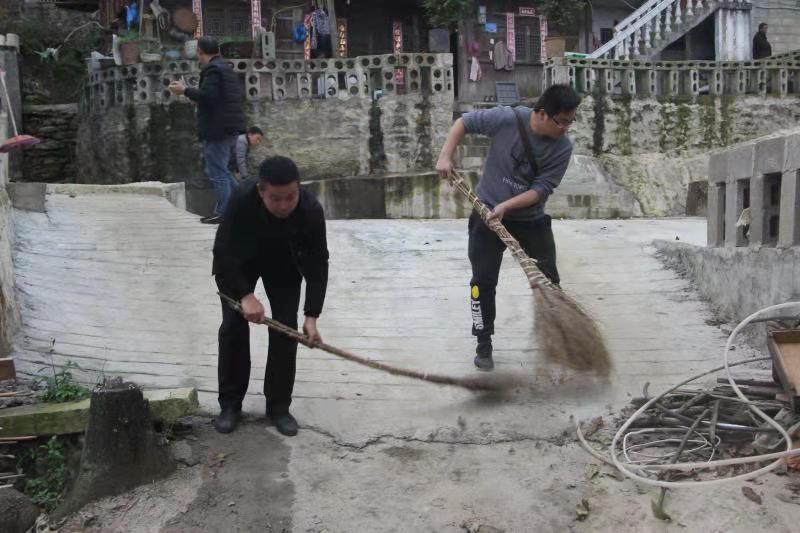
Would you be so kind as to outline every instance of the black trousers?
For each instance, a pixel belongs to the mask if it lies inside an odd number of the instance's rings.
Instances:
[[[222,302],[222,323],[219,330],[219,354],[218,367],[219,401],[221,408],[241,409],[242,403],[248,388],[251,367],[249,325],[242,315]],[[266,398],[267,414],[274,415],[286,413],[289,409],[295,379],[296,367],[297,342],[270,329],[268,353],[263,392]],[[254,289],[258,278],[262,279],[271,310],[267,315],[296,330],[302,277],[298,272],[285,269],[281,273],[252,274],[252,289]],[[224,282],[217,277],[217,285],[224,293]]]
[[[468,253],[472,268],[471,293],[472,334],[476,336],[494,335],[494,322],[496,314],[496,306],[495,297],[503,253],[506,247],[496,234],[485,224],[478,213],[473,211],[468,223],[469,239]],[[503,225],[518,241],[528,255],[538,261],[538,266],[546,277],[555,283],[561,282],[556,265],[556,248],[551,226],[551,217],[545,216],[534,221],[518,221],[504,220]]]

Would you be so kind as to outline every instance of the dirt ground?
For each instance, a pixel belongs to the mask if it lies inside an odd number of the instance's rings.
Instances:
[[[665,523],[653,517],[650,504],[659,492],[633,483],[590,457],[575,441],[567,426],[564,434],[548,439],[500,439],[496,442],[469,442],[457,429],[420,439],[383,436],[359,445],[345,443],[312,428],[302,427],[298,438],[284,439],[261,417],[248,417],[237,431],[227,436],[214,432],[210,417],[195,417],[193,435],[172,445],[182,468],[170,478],[91,504],[59,527],[64,532],[209,532],[260,531],[274,532],[449,531],[486,532],[547,531],[622,531],[793,532],[800,521],[800,474],[793,472],[767,475],[752,482],[728,485],[721,488],[669,491],[664,508],[673,520]],[[608,430],[594,434],[592,445],[601,448],[609,439]],[[469,421],[458,421],[465,436]],[[297,484],[304,487],[302,497],[296,489]]]

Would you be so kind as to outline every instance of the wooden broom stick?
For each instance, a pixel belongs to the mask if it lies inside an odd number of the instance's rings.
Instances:
[[[264,317],[260,323],[293,339],[311,349],[319,349],[364,366],[392,374],[443,385],[451,385],[473,390],[502,390],[521,383],[520,380],[505,374],[490,374],[482,373],[478,375],[463,377],[455,377],[416,371],[397,367],[357,355],[349,351],[332,346],[323,342],[314,343],[305,335],[295,329],[269,317]],[[242,308],[240,303],[226,295],[218,292],[220,298],[233,309],[242,313]]]

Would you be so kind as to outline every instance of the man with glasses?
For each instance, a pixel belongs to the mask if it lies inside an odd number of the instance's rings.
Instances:
[[[467,133],[482,134],[491,137],[492,142],[476,192],[478,196],[492,211],[491,218],[500,221],[519,242],[529,256],[537,260],[539,268],[554,283],[560,282],[556,264],[556,248],[551,227],[551,219],[544,211],[546,202],[565,174],[572,154],[572,144],[566,134],[574,122],[581,97],[568,85],[553,85],[544,92],[533,108],[503,106],[467,113],[457,120],[451,129],[436,166],[437,173],[445,180],[454,170],[453,155]],[[473,212],[468,223],[469,238],[468,253],[472,268],[471,292],[472,334],[477,337],[475,364],[479,369],[490,370],[494,367],[491,337],[494,333],[495,305],[495,292],[505,245],[483,221],[477,212]]]

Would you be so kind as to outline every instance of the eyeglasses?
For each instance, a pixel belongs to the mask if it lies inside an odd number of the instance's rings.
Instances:
[[[573,118],[572,120],[566,121],[562,121],[552,116],[550,116],[550,118],[556,126],[560,128],[561,129],[567,129],[576,123],[577,119],[577,117]]]

